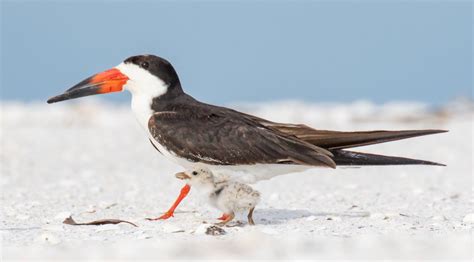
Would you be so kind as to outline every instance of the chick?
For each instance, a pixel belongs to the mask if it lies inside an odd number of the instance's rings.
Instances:
[[[249,186],[245,184],[234,181],[227,180],[221,181],[216,178],[210,170],[204,168],[200,168],[189,172],[181,172],[174,175],[179,179],[186,180],[187,184],[205,193],[211,205],[224,212],[223,221],[216,224],[222,226],[234,219],[236,213],[244,212],[248,211],[248,222],[250,225],[254,225],[253,212],[260,199],[260,193]]]

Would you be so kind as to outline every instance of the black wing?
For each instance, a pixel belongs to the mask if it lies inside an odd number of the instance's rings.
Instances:
[[[329,151],[303,141],[293,136],[288,135],[269,128],[235,111],[223,111],[206,107],[191,107],[187,108],[180,106],[179,110],[167,111],[155,113],[149,120],[149,130],[154,139],[169,150],[179,156],[194,162],[203,162],[208,164],[219,165],[274,164],[298,164],[302,165],[335,167],[335,162],[331,159],[332,155]]]

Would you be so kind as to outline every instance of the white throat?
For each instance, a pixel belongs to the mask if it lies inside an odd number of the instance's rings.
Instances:
[[[169,87],[159,78],[137,65],[130,63],[122,63],[115,67],[115,68],[119,70],[129,78],[127,82],[124,86],[124,88],[130,91],[132,95],[131,108],[140,124],[148,133],[148,122],[153,112],[151,106],[153,98],[160,96],[166,93]]]

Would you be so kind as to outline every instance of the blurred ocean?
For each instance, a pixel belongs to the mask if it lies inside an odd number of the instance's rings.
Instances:
[[[303,100],[307,102],[346,102],[365,100],[381,103],[392,101],[416,101],[440,105],[459,97],[472,97],[472,1],[235,1],[224,2],[210,1],[21,1],[3,0],[1,6],[1,100],[42,101],[67,89],[86,77],[114,66],[132,55],[149,53],[168,58],[175,67],[187,92],[203,101],[220,104],[242,101],[251,102],[265,102],[279,100]],[[112,101],[128,101],[128,96],[116,94],[106,98]]]

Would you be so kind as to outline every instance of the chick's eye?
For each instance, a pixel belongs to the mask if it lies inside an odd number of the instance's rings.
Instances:
[[[193,170],[192,175],[196,176],[198,174],[195,170],[194,172]]]
[[[142,62],[141,65],[142,68],[147,69],[148,69],[149,65],[149,63],[147,62]]]

